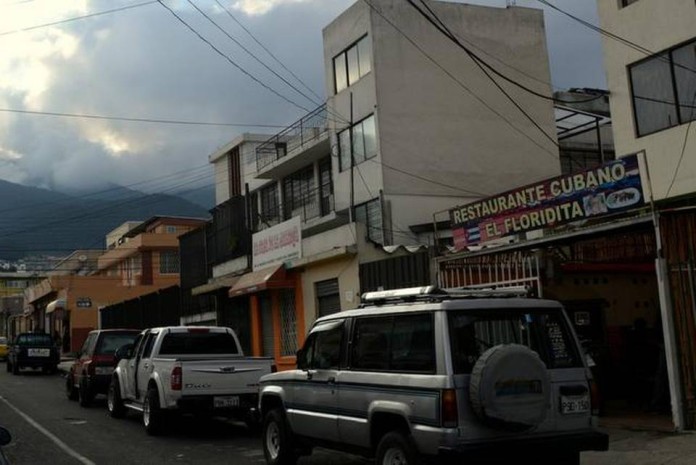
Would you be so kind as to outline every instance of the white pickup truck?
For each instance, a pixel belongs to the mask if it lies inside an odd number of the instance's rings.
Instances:
[[[119,360],[109,387],[107,404],[110,415],[115,418],[123,417],[129,409],[141,412],[144,426],[148,434],[159,434],[174,413],[189,413],[233,417],[250,422],[254,421],[254,411],[258,397],[259,377],[274,371],[272,358],[244,357],[236,335],[231,328],[199,326],[195,327],[166,327],[145,329],[133,343],[122,347],[115,354]]]

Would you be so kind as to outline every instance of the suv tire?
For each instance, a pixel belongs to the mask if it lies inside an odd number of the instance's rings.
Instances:
[[[417,465],[421,463],[416,449],[411,439],[410,435],[407,436],[400,432],[393,431],[384,435],[377,446],[376,459],[376,465]]]
[[[262,431],[262,445],[265,458],[268,465],[292,465],[296,464],[298,457],[293,445],[292,434],[287,424],[284,412],[280,409],[275,409],[268,412],[264,419]]]
[[[107,398],[107,408],[111,417],[114,418],[123,418],[126,413],[126,408],[121,397],[120,388],[118,378],[114,377],[111,382],[108,389]]]
[[[78,400],[79,395],[77,390],[74,385],[74,379],[72,375],[67,375],[66,378],[66,395],[68,399],[69,400],[74,401]]]
[[[143,404],[143,424],[147,433],[148,434],[154,436],[161,434],[164,428],[164,413],[160,406],[158,390],[154,387],[149,387],[145,396]]]

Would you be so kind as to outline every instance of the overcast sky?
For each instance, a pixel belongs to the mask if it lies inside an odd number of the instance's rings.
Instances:
[[[40,25],[142,3],[147,0],[0,0],[0,179],[45,188],[95,188],[111,182],[146,191],[177,191],[212,183],[208,155],[242,132],[261,132],[262,128],[158,124],[23,114],[6,110],[115,116],[133,118],[244,124],[289,125],[319,103],[300,83],[295,85],[316,102],[297,93],[252,59],[185,0],[164,0],[166,5],[240,67],[296,104],[284,100],[239,71],[156,2],[125,10],[28,30]],[[324,97],[322,41],[321,29],[355,0],[191,0],[228,33],[289,81],[295,81],[252,40],[230,15],[246,27],[317,94]],[[550,10],[545,15],[554,88],[605,87],[599,35]],[[595,0],[554,0],[557,6],[596,24]],[[504,7],[506,0],[474,0],[466,2]],[[543,7],[534,0],[517,0],[519,6]],[[263,132],[281,131],[267,128]]]

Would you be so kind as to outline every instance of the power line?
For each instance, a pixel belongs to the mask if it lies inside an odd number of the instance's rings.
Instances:
[[[255,37],[253,33],[240,22],[229,10],[229,9],[222,5],[219,0],[215,0],[219,7],[221,7],[233,21],[237,24],[270,56],[284,69],[301,84],[311,93],[319,100],[324,100],[317,94],[306,84],[290,69],[279,59],[261,42]]]
[[[465,50],[474,63],[499,90],[536,128],[550,141],[559,148],[560,146],[555,138],[547,133],[533,117],[499,84],[479,61],[473,53],[469,51],[466,47],[462,46],[452,33],[432,10],[426,5],[433,17],[428,16],[424,11],[419,8],[413,0],[407,0],[410,5],[415,9],[429,22],[446,37]],[[436,22],[433,18],[437,18]],[[535,94],[536,95],[544,95],[542,94]]]
[[[247,71],[203,36],[194,28],[163,2],[163,0],[156,0],[160,5],[168,11],[182,24],[202,41],[214,50],[218,54],[238,70],[261,86],[292,105],[309,113],[311,111],[304,106],[287,97],[263,82],[259,79]]]
[[[131,122],[137,122],[161,124],[207,126],[242,127],[273,128],[271,129],[285,128],[285,125],[278,125],[243,123],[204,122],[199,121],[147,118],[127,117],[87,114],[67,113],[63,112],[33,111],[20,109],[0,108],[0,112],[34,115],[62,117],[102,120],[109,120]]]
[[[378,9],[372,4],[370,0],[364,0],[367,5],[381,17],[413,46],[426,58],[442,71],[460,87],[485,107],[501,119],[512,129],[551,156],[556,158],[556,154],[542,145],[525,132],[516,126],[500,112],[496,110],[463,83],[455,76],[430,55],[419,45],[397,26]]]
[[[157,0],[152,0],[144,2],[104,11],[85,15],[66,19],[58,21],[29,27],[10,31],[0,32],[0,36],[4,36],[21,32],[24,32],[46,27],[54,26],[87,18],[99,16],[113,13],[136,8],[152,4],[157,3]]]

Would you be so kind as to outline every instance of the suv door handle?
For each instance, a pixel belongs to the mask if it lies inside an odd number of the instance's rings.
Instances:
[[[327,383],[330,384],[334,384],[336,383],[336,379],[335,376],[332,376],[328,378]]]

